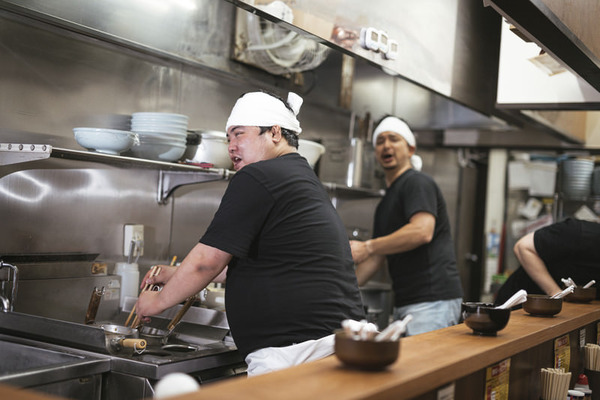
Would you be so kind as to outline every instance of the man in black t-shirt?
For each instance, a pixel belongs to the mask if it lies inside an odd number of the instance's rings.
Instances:
[[[291,92],[287,101],[261,91],[244,94],[236,103],[227,122],[230,157],[237,172],[231,180],[213,220],[204,235],[176,270],[165,267],[157,278],[145,277],[144,283],[167,282],[161,292],[141,293],[136,309],[142,317],[157,314],[195,294],[226,271],[226,311],[233,338],[238,349],[248,363],[248,376],[256,375],[324,357],[333,353],[333,331],[340,328],[344,319],[363,319],[364,314],[345,228],[318,178],[306,160],[297,151],[300,126],[296,117],[303,99]]]
[[[593,222],[569,218],[561,221],[539,229],[524,236],[518,240],[514,247],[514,252],[521,265],[507,280],[500,289],[495,300],[496,304],[502,304],[520,289],[525,289],[528,293],[553,295],[561,291],[561,278],[572,278],[575,283],[582,286],[592,280],[600,283],[600,224]],[[600,297],[600,289],[597,293]]]
[[[416,143],[413,133],[405,122],[395,117],[385,117],[375,130],[373,136],[376,158],[384,170],[387,187],[386,193],[376,209],[373,238],[364,242],[351,241],[352,255],[357,264],[356,272],[359,284],[363,284],[387,261],[394,292],[394,319],[404,319],[408,314],[413,318],[407,326],[407,335],[413,335],[453,325],[459,322],[463,291],[456,264],[445,201],[439,188],[432,178],[418,171],[421,165],[420,158],[415,155]]]

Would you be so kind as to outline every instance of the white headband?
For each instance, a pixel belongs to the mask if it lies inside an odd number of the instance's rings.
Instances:
[[[294,111],[290,111],[280,100],[266,93],[260,92],[252,92],[244,95],[237,100],[226,123],[226,131],[233,126],[269,126],[278,125],[283,128],[288,129],[299,135],[302,130],[296,117],[303,102],[302,98],[293,92],[289,92],[287,102]]]
[[[416,148],[416,142],[414,134],[406,123],[398,118],[394,117],[385,117],[373,132],[373,145],[375,148],[377,138],[379,134],[390,131],[398,134],[403,137],[409,146]],[[423,163],[421,157],[415,154],[411,158],[411,164],[414,170],[420,171]]]
[[[415,138],[413,133],[406,123],[398,118],[394,117],[385,117],[373,132],[373,146],[376,147],[376,140],[379,134],[390,131],[398,134],[405,139],[409,146],[416,147],[416,143]]]

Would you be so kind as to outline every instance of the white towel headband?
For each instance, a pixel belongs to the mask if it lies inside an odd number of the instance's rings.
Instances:
[[[398,134],[404,138],[408,144],[412,147],[416,147],[416,141],[414,135],[411,130],[406,123],[398,118],[389,116],[383,119],[374,131],[373,134],[373,146],[376,147],[376,140],[379,134],[390,131]]]
[[[226,131],[233,126],[269,126],[278,125],[284,128],[300,134],[302,130],[296,117],[300,110],[303,100],[300,96],[292,92],[289,92],[287,102],[294,111],[290,111],[279,99],[263,92],[252,92],[247,93],[237,100],[226,123]]]
[[[406,123],[398,118],[389,116],[383,119],[373,132],[373,145],[375,148],[377,138],[379,134],[390,131],[398,134],[404,138],[409,146],[416,148],[416,142],[414,134]],[[422,158],[415,154],[411,158],[411,164],[415,170],[420,171],[422,167]]]

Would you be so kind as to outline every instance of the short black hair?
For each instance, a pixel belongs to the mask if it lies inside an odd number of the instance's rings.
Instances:
[[[376,127],[385,119],[389,117],[393,117],[398,119],[405,123],[410,127],[410,125],[404,118],[391,114],[386,114],[377,121],[374,125]]]
[[[282,135],[286,140],[289,145],[294,147],[297,149],[299,144],[298,141],[298,133],[286,128],[281,127]],[[280,96],[274,93],[264,90],[260,90],[258,91],[271,96],[281,101],[290,112],[295,115],[293,108]],[[271,126],[260,126],[260,135],[271,129]],[[246,94],[252,92],[246,92],[239,97],[241,98]]]
[[[282,135],[286,140],[289,145],[294,147],[298,149],[299,142],[298,135],[294,132],[290,130],[285,128],[281,128]],[[260,128],[260,133],[258,134],[262,134],[264,133],[272,128],[272,126],[262,126],[258,128]]]

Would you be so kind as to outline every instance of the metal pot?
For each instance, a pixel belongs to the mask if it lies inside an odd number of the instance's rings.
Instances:
[[[145,339],[139,339],[139,330],[124,326],[112,324],[102,325],[105,333],[105,342],[108,352],[113,355],[127,355],[140,354],[145,350],[147,343]]]
[[[170,334],[168,331],[148,326],[141,326],[139,336],[147,341],[147,346],[154,347],[161,347],[167,344]]]
[[[166,330],[145,326],[140,327],[140,336],[146,340],[150,346],[158,346],[162,347],[166,345],[170,336],[179,322],[180,322],[183,316],[197,299],[196,296],[190,296],[168,325],[167,330]]]
[[[232,163],[228,151],[228,144],[226,132],[212,131],[200,131],[190,131],[192,132],[200,134],[200,142],[197,147],[196,151],[190,162],[200,164],[209,164],[216,168],[220,168],[231,169]]]
[[[200,134],[197,132],[188,130],[186,138],[186,149],[183,156],[180,158],[184,161],[193,159],[196,153],[198,146],[200,142]]]

